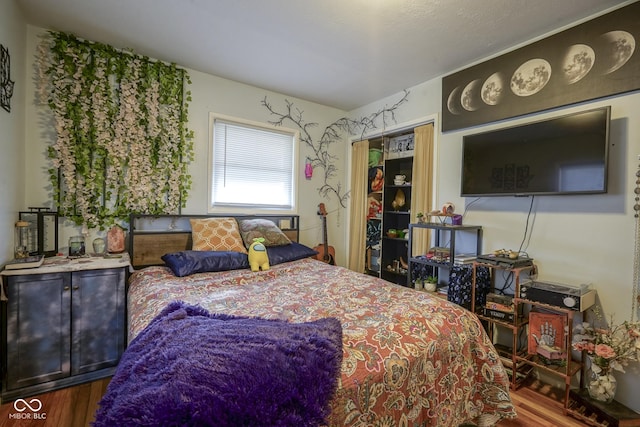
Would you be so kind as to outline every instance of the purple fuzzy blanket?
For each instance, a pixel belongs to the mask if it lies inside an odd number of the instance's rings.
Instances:
[[[342,332],[340,322],[332,318],[297,324],[284,321],[211,314],[199,307],[175,301],[164,309],[131,343],[125,352],[96,414],[95,427],[110,426],[317,426],[323,423],[329,412],[329,403],[337,386],[342,356]]]

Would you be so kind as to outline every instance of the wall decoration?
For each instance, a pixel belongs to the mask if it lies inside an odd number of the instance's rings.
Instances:
[[[627,6],[500,56],[444,77],[442,83],[442,131],[449,131],[481,124],[640,89],[640,53],[637,45],[640,40],[640,1]]]
[[[1,45],[0,46],[0,104],[7,112],[11,112],[10,100],[13,95],[14,83],[16,83],[10,79],[10,57],[8,49]]]
[[[635,231],[635,237],[633,269],[632,300],[631,320],[634,321],[640,318],[639,310],[640,312],[640,154],[638,158],[639,165],[635,173],[634,203]]]
[[[302,111],[294,107],[290,101],[285,100],[285,111],[278,111],[264,98],[261,103],[276,118],[269,123],[279,127],[289,120],[300,129],[300,139],[313,153],[306,158],[313,168],[320,168],[324,171],[323,184],[318,190],[320,195],[326,198],[334,194],[342,207],[346,207],[346,201],[349,196],[349,192],[344,191],[340,182],[333,182],[337,172],[335,164],[337,158],[329,152],[331,145],[340,141],[343,132],[353,135],[360,133],[362,137],[381,125],[385,129],[391,121],[395,123],[395,111],[408,100],[409,91],[405,90],[402,98],[390,106],[386,106],[371,115],[357,119],[341,118],[326,127],[320,139],[314,141],[310,132],[311,128],[318,126],[318,123],[306,122],[302,116]]]
[[[185,86],[191,82],[185,69],[98,43],[81,40],[72,35],[50,31],[38,46],[37,62],[38,98],[50,107],[56,133],[47,150],[51,165],[49,172],[54,201],[61,216],[89,228],[106,228],[113,224],[127,221],[130,213],[151,214],[176,214],[184,206],[192,182],[187,167],[193,156],[193,132],[187,129],[189,93]]]

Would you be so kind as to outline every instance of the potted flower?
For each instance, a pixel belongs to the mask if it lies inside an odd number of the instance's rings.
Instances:
[[[425,219],[424,218],[424,214],[422,212],[418,212],[416,216],[418,221],[418,223],[424,223]]]
[[[436,276],[429,276],[424,279],[424,289],[428,291],[433,292],[437,289],[438,279]]]
[[[586,352],[590,362],[590,372],[587,378],[587,388],[591,398],[608,403],[614,399],[617,386],[617,382],[612,373],[613,369],[624,373],[624,368],[630,361],[640,361],[640,322],[633,323],[626,321],[615,326],[612,318],[608,329],[595,328],[590,324],[585,322],[577,326],[574,332],[574,340],[572,347],[576,350]]]

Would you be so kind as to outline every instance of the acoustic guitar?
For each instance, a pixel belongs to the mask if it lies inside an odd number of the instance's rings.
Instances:
[[[319,260],[327,263],[331,265],[335,265],[335,249],[331,246],[328,245],[327,230],[326,216],[327,214],[324,203],[320,203],[318,206],[318,215],[322,216],[323,234],[323,243],[316,246],[314,248],[319,254],[315,257]]]

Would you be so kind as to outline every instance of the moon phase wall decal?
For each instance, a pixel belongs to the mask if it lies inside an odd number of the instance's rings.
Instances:
[[[562,70],[567,84],[572,84],[578,82],[588,74],[595,62],[595,52],[590,46],[583,44],[575,44],[568,48],[563,59]]]
[[[500,56],[444,77],[442,81],[442,130],[446,132],[536,112],[640,89],[640,55],[636,46],[640,38],[640,2],[636,2]]]

